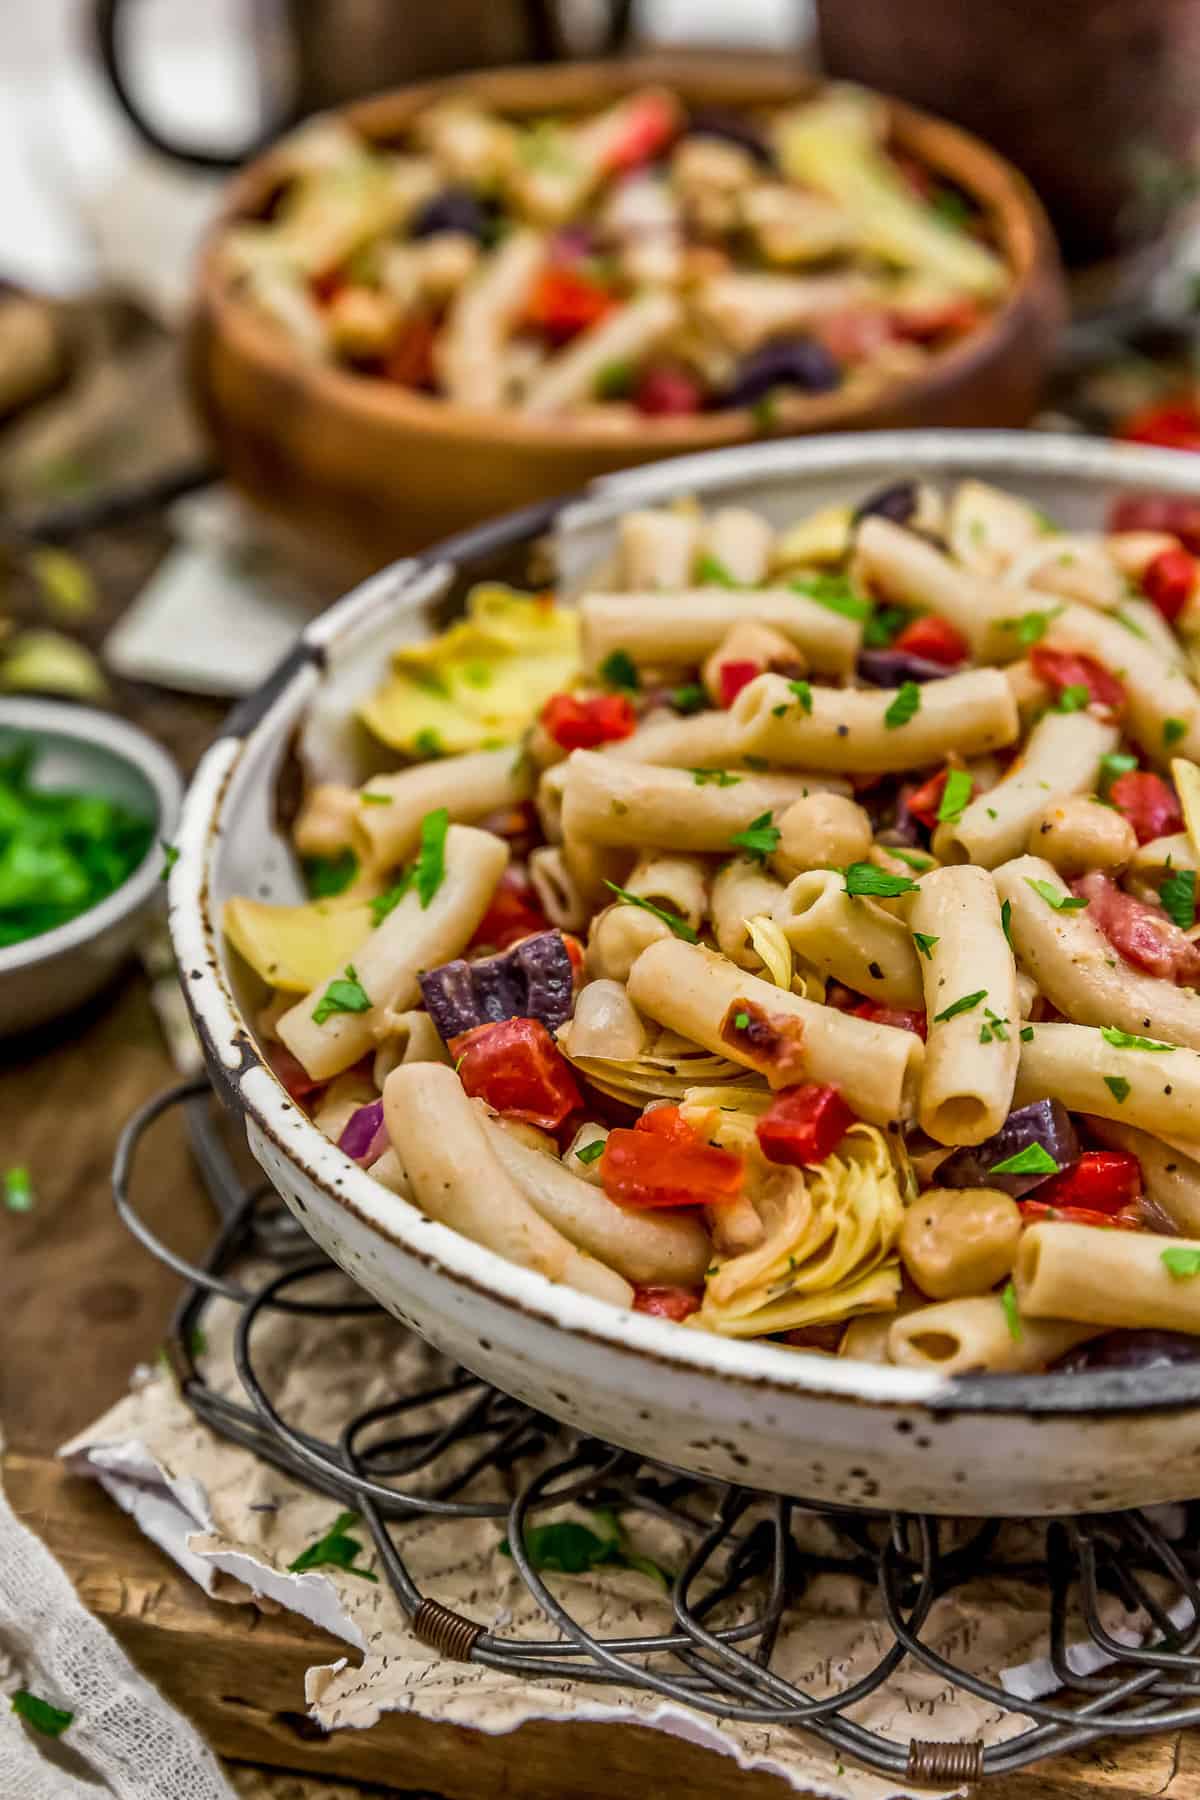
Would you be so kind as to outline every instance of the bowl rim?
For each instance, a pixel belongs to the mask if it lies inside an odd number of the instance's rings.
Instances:
[[[757,477],[839,475],[852,482],[907,466],[946,476],[973,473],[985,478],[1054,476],[1200,499],[1200,461],[1186,453],[1046,433],[930,430],[841,435],[744,446],[640,467],[596,479],[581,491],[513,512],[394,563],[356,587],[310,625],[264,686],[236,707],[202,761],[184,801],[178,836],[179,854],[168,884],[169,922],[185,994],[207,1067],[224,1098],[334,1207],[343,1208],[395,1248],[452,1282],[532,1319],[610,1348],[638,1352],[679,1374],[734,1383],[749,1392],[769,1390],[781,1400],[819,1397],[907,1411],[921,1406],[933,1413],[1000,1413],[1036,1417],[1184,1411],[1200,1404],[1200,1362],[1154,1370],[1099,1370],[1071,1374],[955,1376],[838,1359],[776,1345],[697,1332],[584,1295],[498,1257],[385,1189],[327,1139],[289,1097],[262,1055],[221,969],[219,924],[211,907],[210,869],[225,828],[224,805],[234,775],[247,752],[291,729],[289,702],[307,703],[317,689],[330,645],[355,636],[375,617],[419,607],[432,574],[540,535],[561,517],[564,524],[603,519],[686,488],[703,495]]]
[[[194,313],[272,379],[300,387],[350,420],[395,426],[415,437],[522,451],[602,455],[645,447],[656,456],[707,450],[756,438],[752,409],[728,409],[679,420],[638,417],[636,432],[566,416],[555,419],[465,407],[312,360],[238,295],[220,267],[220,244],[227,227],[255,212],[278,184],[279,142],[238,171],[200,245],[195,284]],[[959,342],[933,354],[918,373],[795,399],[788,431],[837,431],[851,427],[860,416],[957,385],[987,361],[1039,287],[1063,288],[1056,243],[1041,201],[1016,167],[970,132],[878,90],[870,90],[885,104],[897,135],[980,202],[995,224],[1013,285],[1001,306]],[[832,85],[809,70],[749,58],[665,53],[620,60],[483,70],[402,87],[322,114],[346,119],[371,139],[393,135],[421,109],[439,98],[469,94],[508,110],[538,111],[581,95],[602,100],[647,82],[674,86],[684,93],[756,90],[742,105],[778,103]]]
[[[38,698],[0,696],[0,731],[15,730],[34,738],[51,734],[109,751],[139,772],[148,782],[155,797],[156,813],[154,834],[143,858],[115,890],[93,906],[52,930],[0,949],[0,978],[18,970],[25,974],[45,962],[76,950],[128,917],[147,901],[161,875],[154,861],[155,849],[174,830],[183,802],[183,783],[171,758],[149,735],[117,716],[81,703]]]

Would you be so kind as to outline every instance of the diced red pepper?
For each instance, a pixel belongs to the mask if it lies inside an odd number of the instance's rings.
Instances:
[[[1131,823],[1140,845],[1162,836],[1174,834],[1183,829],[1183,814],[1174,788],[1162,777],[1151,771],[1134,770],[1120,775],[1111,784],[1108,797],[1113,805]]]
[[[1138,1159],[1130,1153],[1110,1150],[1092,1150],[1084,1152],[1076,1163],[1038,1186],[1037,1201],[1052,1207],[1080,1207],[1111,1216],[1137,1199],[1142,1191],[1142,1175]]]
[[[633,1310],[649,1315],[681,1322],[700,1309],[702,1297],[696,1291],[686,1288],[670,1286],[635,1287]]]
[[[655,1209],[726,1204],[739,1198],[744,1184],[744,1161],[738,1154],[694,1141],[688,1145],[653,1131],[619,1128],[609,1131],[600,1163],[602,1186],[609,1198],[630,1208]]]
[[[950,622],[935,614],[928,614],[912,620],[898,635],[892,647],[949,667],[965,661],[970,651],[965,638]]]
[[[908,811],[931,831],[936,826],[938,809],[941,803],[949,772],[947,768],[943,768],[918,787],[910,791],[907,797]]]
[[[771,1162],[799,1167],[818,1164],[833,1152],[856,1118],[836,1086],[808,1083],[778,1090],[768,1110],[757,1120],[756,1133],[762,1154]]]
[[[518,1017],[478,1026],[451,1039],[449,1045],[461,1081],[468,1095],[482,1098],[497,1112],[552,1132],[583,1102],[571,1069],[541,1020]]]
[[[1056,1206],[1045,1203],[1040,1200],[1023,1200],[1018,1202],[1020,1211],[1025,1222],[1030,1224],[1042,1222],[1063,1222],[1102,1228],[1112,1228],[1137,1230],[1142,1228],[1138,1222],[1121,1214],[1111,1215],[1103,1211],[1081,1206]]]
[[[723,662],[719,665],[719,694],[721,707],[728,709],[732,707],[742,689],[764,672],[762,667],[754,661],[737,659]]]
[[[468,949],[488,946],[502,951],[527,936],[550,928],[550,923],[542,911],[531,886],[518,874],[510,868],[505,873],[493,894],[492,899],[469,944]]]
[[[1187,395],[1182,395],[1144,407],[1130,415],[1120,424],[1114,435],[1126,440],[1182,450],[1200,450],[1200,410]]]
[[[927,1034],[927,1021],[925,1011],[893,1008],[868,1000],[852,1008],[853,1015],[874,1022],[912,1031],[924,1040]]]
[[[614,294],[600,283],[575,269],[560,265],[546,268],[539,277],[526,304],[525,322],[543,333],[555,345],[563,344],[603,319],[617,304]]]
[[[968,298],[958,298],[925,305],[894,309],[891,316],[894,329],[898,336],[923,343],[945,336],[961,336],[975,329],[981,318],[980,309],[976,302]]]
[[[436,385],[434,355],[437,330],[433,320],[423,316],[413,316],[403,323],[384,357],[381,372],[385,379],[413,389],[431,389]]]
[[[552,695],[542,708],[541,721],[549,736],[564,750],[589,749],[603,743],[621,740],[630,736],[637,726],[637,715],[629,698],[622,694],[607,694],[584,698],[565,693]]]
[[[1141,587],[1147,598],[1153,603],[1168,622],[1172,622],[1179,616],[1196,586],[1197,566],[1195,559],[1182,547],[1172,547],[1162,551],[1149,562],[1141,577]]]
[[[642,1113],[635,1123],[634,1129],[680,1144],[691,1145],[699,1141],[698,1134],[684,1120],[678,1105],[666,1105],[652,1108]]]
[[[1088,704],[1102,706],[1114,719],[1120,717],[1128,703],[1124,684],[1095,659],[1081,652],[1054,649],[1038,645],[1031,650],[1030,659],[1034,674],[1042,683],[1050,688],[1057,700],[1067,689],[1085,688],[1089,696]]]
[[[653,416],[692,415],[703,411],[705,399],[704,390],[699,380],[687,370],[676,366],[653,365],[644,369],[638,379],[634,392],[634,404],[641,413]]]
[[[1200,555],[1200,501],[1181,496],[1151,495],[1132,495],[1115,501],[1109,511],[1107,529],[1114,533],[1149,531],[1173,534],[1193,554]]]
[[[652,91],[639,96],[627,104],[619,132],[602,157],[602,166],[606,172],[629,170],[657,156],[674,138],[679,120],[676,106],[668,95]]]
[[[283,1044],[271,1041],[263,1045],[263,1053],[267,1062],[291,1099],[300,1103],[311,1098],[325,1085],[324,1081],[311,1078],[300,1062]]]

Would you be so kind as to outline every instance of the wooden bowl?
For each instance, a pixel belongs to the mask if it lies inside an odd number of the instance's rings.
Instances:
[[[231,289],[218,264],[217,241],[230,222],[260,214],[279,184],[278,163],[269,151],[237,176],[201,255],[188,344],[189,379],[218,456],[232,481],[351,573],[359,574],[492,514],[585,485],[590,479],[636,463],[738,443],[760,435],[748,410],[733,410],[682,418],[645,418],[633,432],[623,427],[477,411],[311,360]],[[1010,297],[978,331],[932,358],[918,377],[887,381],[867,394],[838,391],[809,397],[788,433],[915,426],[1008,426],[1025,424],[1034,408],[1057,330],[1065,317],[1065,292],[1054,239],[1036,196],[1015,169],[973,137],[904,104],[890,101],[894,141],[965,190],[985,212],[1014,276]],[[590,109],[648,81],[674,87],[692,107],[737,107],[786,102],[816,89],[812,76],[775,60],[704,55],[500,70],[408,87],[347,107],[343,116],[369,140],[396,139],[432,101],[463,92],[512,115]]]

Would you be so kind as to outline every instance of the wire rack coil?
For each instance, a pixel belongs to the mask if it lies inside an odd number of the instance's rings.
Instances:
[[[1043,1522],[1036,1554],[1015,1561],[1000,1543],[1002,1520],[957,1524],[930,1516],[844,1510],[697,1480],[559,1426],[464,1370],[346,1418],[336,1441],[315,1437],[281,1416],[256,1361],[256,1328],[272,1310],[329,1319],[385,1314],[372,1300],[312,1297],[332,1270],[265,1184],[244,1188],[217,1124],[208,1084],[202,1078],[171,1089],[135,1113],[122,1134],[112,1168],[116,1210],[137,1239],[188,1283],[171,1325],[168,1354],[185,1402],[210,1429],[358,1513],[373,1536],[383,1571],[417,1638],[445,1658],[480,1664],[526,1679],[562,1679],[649,1691],[718,1718],[799,1729],[875,1772],[918,1786],[972,1782],[1111,1737],[1135,1737],[1200,1723],[1200,1502],[1188,1506],[1182,1535],[1146,1512],[1092,1514]],[[625,1514],[640,1511],[671,1523],[691,1547],[670,1594],[675,1629],[656,1635],[602,1639],[576,1619],[528,1558],[525,1532],[536,1512],[569,1500]],[[553,1633],[540,1641],[499,1635],[421,1591],[404,1559],[404,1524],[428,1517],[503,1520],[513,1562]],[[1016,1701],[1000,1684],[950,1660],[922,1635],[935,1600],[981,1580],[1035,1588],[1046,1597],[1048,1656],[1059,1686],[1048,1698]],[[891,1640],[867,1674],[833,1694],[810,1694],[771,1665],[786,1612],[820,1574],[847,1574],[876,1588]],[[156,1119],[182,1108],[194,1156],[222,1222],[203,1267],[193,1267],[151,1233],[130,1198],[137,1151]],[[852,1710],[881,1687],[906,1659],[1025,1725],[1001,1743],[891,1739],[854,1720]],[[246,1399],[234,1401],[207,1383],[192,1352],[207,1308],[217,1296],[240,1306],[233,1356]],[[1115,1596],[1142,1624],[1140,1644],[1114,1638],[1102,1602]],[[798,1544],[794,1526],[806,1517],[821,1519],[833,1548],[817,1553]],[[248,1253],[274,1270],[257,1289],[246,1289],[230,1272]],[[499,1470],[515,1498],[478,1497],[481,1477]]]

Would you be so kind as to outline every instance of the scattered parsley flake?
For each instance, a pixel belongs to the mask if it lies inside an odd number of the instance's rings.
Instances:
[[[449,825],[448,808],[442,807],[427,813],[422,820],[420,846],[414,867],[414,882],[423,910],[427,909],[441,886],[445,873],[445,843]]]
[[[772,813],[768,810],[760,815],[743,831],[733,834],[730,839],[731,845],[743,850],[748,857],[761,862],[777,849],[781,831],[772,822]]]
[[[1010,1280],[1002,1290],[1000,1298],[1009,1332],[1014,1341],[1020,1341],[1023,1335],[1023,1328],[1014,1283]]]
[[[963,996],[942,1011],[934,1016],[934,1022],[941,1022],[950,1020],[973,1009],[986,999],[988,990],[984,989]]]
[[[358,1513],[347,1511],[339,1515],[328,1533],[306,1548],[289,1566],[289,1572],[301,1572],[324,1567],[335,1567],[376,1584],[378,1578],[372,1571],[356,1566],[358,1556],[363,1552],[363,1545],[359,1540],[347,1534],[350,1527],[358,1522]]]
[[[1177,1047],[1172,1044],[1125,1032],[1119,1028],[1106,1026],[1100,1028],[1101,1037],[1113,1047],[1157,1053],[1173,1053]]]
[[[690,683],[673,690],[669,696],[671,705],[678,711],[686,715],[706,709],[708,704],[708,695],[703,686],[697,683]]]
[[[625,398],[631,393],[634,383],[634,372],[632,364],[627,360],[615,360],[601,366],[597,372],[593,384],[593,396],[600,400],[617,400]]]
[[[18,1689],[11,1696],[11,1710],[41,1735],[53,1738],[59,1738],[71,1724],[75,1716],[73,1712],[60,1709],[24,1689]]]
[[[1170,872],[1160,886],[1159,896],[1164,910],[1175,925],[1184,930],[1190,930],[1196,922],[1196,872],[1191,869]]]
[[[426,727],[417,732],[413,740],[413,747],[417,754],[429,760],[439,760],[445,753],[442,742],[437,732],[431,728]],[[502,747],[498,744],[490,745],[485,742],[481,748]]]
[[[329,982],[312,1015],[313,1021],[319,1025],[335,1014],[360,1014],[369,1011],[372,1005],[371,999],[359,981],[353,966],[348,964],[344,976]]]
[[[993,1164],[988,1171],[989,1175],[1004,1174],[1050,1174],[1058,1172],[1059,1166],[1040,1143],[1034,1142],[1000,1162]]]
[[[783,703],[771,708],[772,716],[776,718],[780,718],[784,716],[789,709],[787,703]]]
[[[994,821],[999,817],[997,810],[989,806],[985,809],[990,820]]]
[[[635,692],[640,689],[640,677],[634,661],[626,650],[618,648],[608,654],[599,665],[598,673],[602,681],[610,688]]]
[[[891,874],[870,863],[860,862],[849,865],[844,872],[846,893],[852,896],[891,898],[917,890],[917,884],[908,878]]]
[[[1130,633],[1145,640],[1149,635],[1140,623],[1118,608],[1111,616]]]
[[[939,936],[935,936],[915,931],[912,934],[914,943],[919,953],[927,960],[931,959],[933,949],[940,940]]]
[[[604,885],[610,889],[621,903],[633,905],[647,911],[667,925],[674,935],[691,944],[699,942],[697,932],[680,916],[605,879]]]
[[[1053,709],[1061,713],[1072,713],[1082,710],[1088,706],[1091,700],[1091,691],[1084,683],[1066,685],[1060,692]]]
[[[523,1534],[524,1552],[531,1566],[536,1570],[578,1574],[606,1565],[623,1567],[644,1574],[663,1590],[670,1587],[671,1579],[663,1569],[649,1558],[630,1551],[624,1544],[617,1518],[607,1509],[596,1508],[591,1515],[593,1528],[571,1520],[526,1526]],[[511,1558],[511,1545],[507,1537],[499,1545],[500,1553]]]
[[[1062,607],[1044,611],[1036,610],[1027,612],[1017,617],[1003,619],[999,622],[1002,629],[1013,631],[1016,635],[1018,644],[1023,647],[1030,647],[1040,641],[1050,624],[1062,609]]]
[[[1026,884],[1055,910],[1060,912],[1082,910],[1088,905],[1087,900],[1055,889],[1050,882],[1037,878],[1025,877]]]
[[[1013,949],[1011,930],[1011,900],[1006,898],[1003,902],[1000,909],[1000,919],[1003,933],[1010,949]]]
[[[599,1158],[603,1153],[606,1143],[606,1138],[598,1138],[576,1150],[577,1160],[585,1164],[590,1164]]]
[[[748,1012],[744,1011],[739,1011],[734,1017],[733,1023],[736,1030],[744,1030],[748,1029],[750,1021]]]
[[[1185,721],[1175,717],[1169,717],[1164,720],[1162,731],[1162,740],[1165,747],[1170,748],[1180,741],[1187,733],[1187,726]]]
[[[872,602],[855,593],[846,576],[823,573],[815,573],[793,580],[790,584],[792,590],[852,620],[863,622],[869,619],[873,611]]]
[[[35,1200],[32,1182],[28,1168],[24,1165],[14,1165],[6,1170],[4,1176],[4,1202],[6,1210],[16,1213],[28,1213],[34,1209]]]
[[[717,585],[732,589],[741,586],[721,560],[708,552],[704,552],[698,559],[696,567],[696,578],[701,585]]]
[[[864,623],[863,643],[866,648],[889,648],[911,617],[905,609],[895,606],[878,606]]]
[[[167,881],[179,858],[180,852],[178,846],[165,840],[160,840],[163,853],[163,863],[160,874],[160,878],[163,882]]]
[[[693,768],[688,771],[692,776],[696,786],[715,785],[723,789],[738,784],[743,778],[723,770]]]
[[[769,767],[768,759],[760,755],[746,754],[742,759],[746,768],[755,772],[765,772]]]
[[[811,715],[813,708],[812,688],[808,681],[801,679],[795,679],[788,682],[789,689],[805,713]]]
[[[998,1015],[990,1009],[985,1008],[986,1017],[990,1024],[994,1037],[1001,1042],[1008,1042],[1008,1035],[1009,1021],[1005,1018]]]
[[[750,410],[754,429],[760,435],[768,433],[778,424],[779,409],[777,396],[774,390],[769,390],[752,403]]]
[[[1181,1245],[1169,1247],[1161,1252],[1161,1261],[1173,1279],[1179,1280],[1193,1278],[1200,1273],[1200,1248]]]
[[[921,702],[921,688],[915,681],[905,681],[897,691],[895,697],[884,713],[884,724],[886,729],[893,730],[905,725],[918,713]]]
[[[1022,1027],[1019,1035],[1022,1042],[1029,1042],[1033,1040],[1034,1036],[1034,1030],[1032,1025],[1026,1025]]]
[[[1126,773],[1136,771],[1138,767],[1138,760],[1136,756],[1125,752],[1109,752],[1100,757],[1100,794],[1105,795],[1113,780]]]
[[[373,916],[375,927],[378,927],[410,889],[413,881],[411,869],[395,884],[382,894],[372,898],[369,903]]]
[[[938,822],[955,823],[960,819],[971,797],[973,786],[973,777],[966,769],[955,769],[949,770],[937,812]]]
[[[346,849],[335,858],[315,856],[302,859],[301,867],[309,897],[313,899],[331,898],[340,894],[353,882],[359,871],[358,858],[352,850]]]
[[[1104,1083],[1113,1095],[1118,1104],[1123,1104],[1131,1090],[1131,1084],[1126,1078],[1115,1076],[1104,1076]]]
[[[390,795],[367,791],[363,791],[359,796],[361,805],[392,805],[392,799]]]
[[[911,851],[897,846],[883,845],[882,848],[891,856],[901,861],[919,872],[926,872],[932,867],[934,858],[926,853]]]

